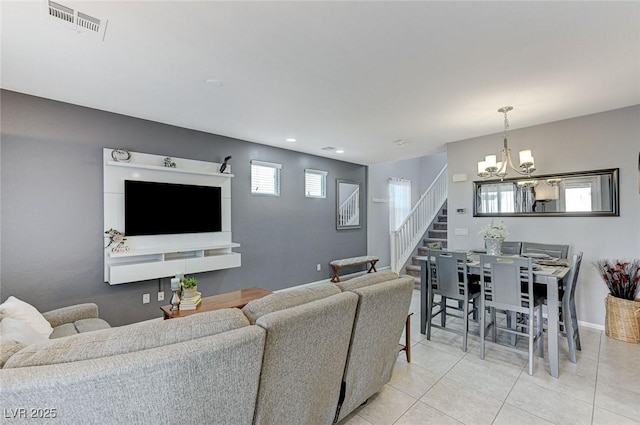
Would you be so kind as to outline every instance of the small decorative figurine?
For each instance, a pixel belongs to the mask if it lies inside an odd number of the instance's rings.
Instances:
[[[221,173],[225,172],[224,171],[227,167],[227,162],[233,157],[231,156],[226,156],[220,168],[219,172]]]
[[[165,157],[164,160],[164,166],[170,168],[176,168],[176,164],[171,157]]]
[[[105,249],[114,244],[118,244],[110,250],[115,253],[118,252],[127,252],[129,249],[129,247],[125,245],[126,238],[124,233],[121,232],[112,228],[105,232],[105,234],[109,235],[109,242],[105,248]]]
[[[121,148],[117,148],[112,151],[111,155],[114,161],[121,162],[129,162],[131,159],[131,153],[126,149]]]

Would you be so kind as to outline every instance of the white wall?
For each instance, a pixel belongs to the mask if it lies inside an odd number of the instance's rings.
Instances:
[[[379,266],[385,267],[390,265],[389,206],[388,202],[374,202],[374,200],[388,200],[388,181],[389,177],[403,178],[412,181],[412,207],[430,185],[446,163],[447,157],[445,152],[437,154],[418,158],[372,165],[368,167],[368,183],[369,191],[367,195],[368,211],[367,245],[369,255],[375,255],[380,257]]]
[[[584,251],[584,256],[578,282],[576,297],[579,320],[604,326],[606,286],[592,266],[594,260],[604,258],[640,258],[640,205],[639,182],[640,126],[640,105],[513,131],[509,132],[509,145],[516,161],[518,150],[532,149],[538,169],[535,174],[542,174],[610,168],[620,168],[620,217],[507,217],[503,220],[510,232],[509,240],[569,244],[571,254],[575,251]],[[501,133],[450,143],[447,146],[449,186],[448,207],[449,211],[448,242],[451,249],[466,249],[484,246],[478,232],[490,219],[473,217],[473,191],[472,180],[460,183],[451,183],[452,175],[461,173],[476,176],[477,162],[489,153],[498,154],[502,146]],[[455,236],[454,228],[468,228],[469,236]],[[466,208],[466,214],[453,213],[458,208]],[[517,108],[511,118],[513,125],[517,120]]]

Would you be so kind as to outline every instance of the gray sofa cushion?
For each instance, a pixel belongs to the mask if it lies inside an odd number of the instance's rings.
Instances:
[[[52,339],[74,335],[79,333],[88,332],[104,329],[107,329],[111,327],[107,322],[102,319],[94,318],[87,319],[81,319],[73,323],[66,323],[55,327],[49,338]]]
[[[56,409],[57,418],[51,423],[68,424],[132,425],[189,424],[220,424],[251,425],[253,418],[264,345],[265,331],[258,326],[247,326],[235,330],[184,342],[126,354],[76,362],[27,368],[5,369],[1,371],[0,405],[8,407],[35,407]],[[6,420],[11,423],[44,423],[51,422],[26,419]],[[169,322],[186,320],[182,318],[164,321]]]
[[[19,341],[2,339],[0,342],[0,368],[2,368],[8,359],[23,348],[26,346]]]
[[[350,291],[355,289],[364,287],[376,284],[387,281],[393,280],[398,278],[398,274],[390,270],[383,270],[379,272],[370,273],[342,282],[335,284],[343,291]]]
[[[338,419],[342,419],[377,392],[389,381],[399,352],[398,345],[407,317],[413,293],[414,280],[409,275],[401,278],[359,288],[353,290],[359,299],[344,378],[345,384],[345,396]]]
[[[276,311],[258,318],[257,325],[266,329],[267,334],[254,421],[254,425],[332,424],[335,415],[340,389],[358,297],[352,293],[339,293],[339,294],[280,311]]]
[[[64,338],[60,338],[30,345],[12,356],[5,364],[5,368],[12,368],[64,363],[110,356],[144,350],[217,334],[249,325],[248,321],[239,309],[225,309],[216,311],[199,313],[182,318],[159,321],[148,321],[125,326],[106,329],[74,335]]]
[[[255,324],[258,318],[270,313],[297,306],[338,294],[341,292],[335,285],[328,283],[319,283],[301,287],[293,287],[264,297],[250,302],[242,309],[243,312],[249,320],[251,324]]]

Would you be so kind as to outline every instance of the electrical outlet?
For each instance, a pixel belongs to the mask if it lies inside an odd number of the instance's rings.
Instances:
[[[164,291],[159,291],[161,292],[158,292],[157,296],[157,300],[160,301],[164,301],[165,297]]]
[[[143,304],[146,304],[150,302],[150,294],[146,293],[148,294],[143,294],[143,296],[142,300]]]
[[[321,264],[317,264],[317,271],[321,271]]]

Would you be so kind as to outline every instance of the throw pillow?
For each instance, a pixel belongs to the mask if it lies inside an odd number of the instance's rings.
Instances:
[[[38,333],[31,327],[25,321],[9,317],[6,317],[0,321],[0,341],[4,342],[7,341],[17,341],[26,346],[31,344],[48,340],[48,338]]]
[[[10,318],[22,320],[28,324],[34,330],[40,334],[48,338],[53,330],[52,326],[36,308],[25,302],[20,300],[13,296],[10,296],[4,303],[0,304],[0,320],[6,318]]]

